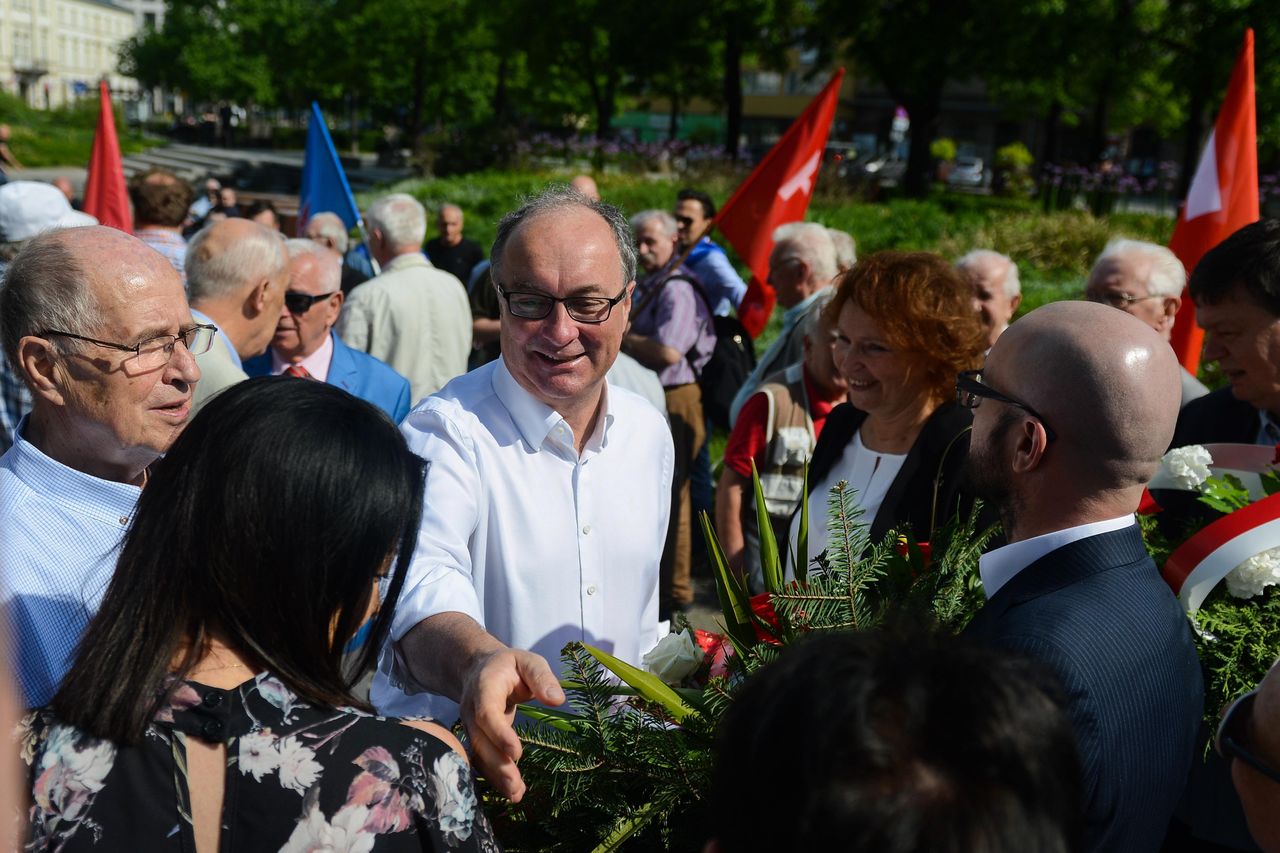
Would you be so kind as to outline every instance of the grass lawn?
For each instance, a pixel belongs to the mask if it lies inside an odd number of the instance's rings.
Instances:
[[[29,168],[65,166],[87,166],[89,159],[99,111],[97,95],[83,99],[72,105],[48,111],[32,109],[12,94],[0,93],[0,123],[9,124],[12,132],[10,148],[20,163]],[[116,123],[122,154],[126,156],[164,142],[163,139],[146,137],[126,126],[117,105]]]

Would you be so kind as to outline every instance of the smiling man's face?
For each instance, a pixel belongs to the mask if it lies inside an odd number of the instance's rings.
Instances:
[[[565,417],[598,403],[605,376],[616,359],[628,321],[629,298],[614,306],[607,321],[595,325],[571,319],[562,303],[555,305],[548,316],[538,321],[513,317],[502,299],[501,344],[504,362],[516,381],[532,395]],[[507,292],[534,292],[560,298],[572,296],[614,298],[632,283],[622,281],[621,260],[613,233],[604,219],[588,208],[573,207],[540,214],[524,222],[508,242],[500,267],[501,285]]]

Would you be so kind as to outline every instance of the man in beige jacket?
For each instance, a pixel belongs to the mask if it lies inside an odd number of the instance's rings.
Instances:
[[[426,215],[423,206],[408,194],[393,194],[376,201],[365,214],[371,253],[384,272],[352,291],[336,330],[345,343],[387,363],[412,383],[412,399],[416,402],[440,389],[451,379],[465,372],[471,345],[471,315],[465,288],[453,275],[434,268],[420,250],[426,231]]]

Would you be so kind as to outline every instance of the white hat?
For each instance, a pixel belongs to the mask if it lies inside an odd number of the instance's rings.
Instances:
[[[31,181],[13,181],[0,186],[0,242],[22,242],[48,230],[98,224],[98,220],[91,215],[73,210],[65,195],[51,184]]]

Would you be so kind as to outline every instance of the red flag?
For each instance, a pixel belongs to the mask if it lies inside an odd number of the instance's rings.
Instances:
[[[1259,207],[1254,76],[1254,35],[1252,29],[1247,29],[1215,126],[1206,143],[1169,245],[1190,274],[1204,254],[1238,229],[1259,219]],[[1194,375],[1199,365],[1203,334],[1195,321],[1195,306],[1186,291],[1172,331],[1172,345],[1183,366]]]
[[[106,81],[100,81],[100,112],[87,175],[84,199],[84,211],[96,217],[101,224],[132,233],[133,226],[114,118],[114,114]]]
[[[823,90],[818,94],[721,209],[715,221],[719,230],[751,269],[753,275],[738,311],[739,320],[752,336],[758,336],[769,320],[776,298],[773,288],[767,284],[768,258],[773,247],[772,232],[781,224],[803,220],[810,202],[836,107],[844,69],[839,69]]]

